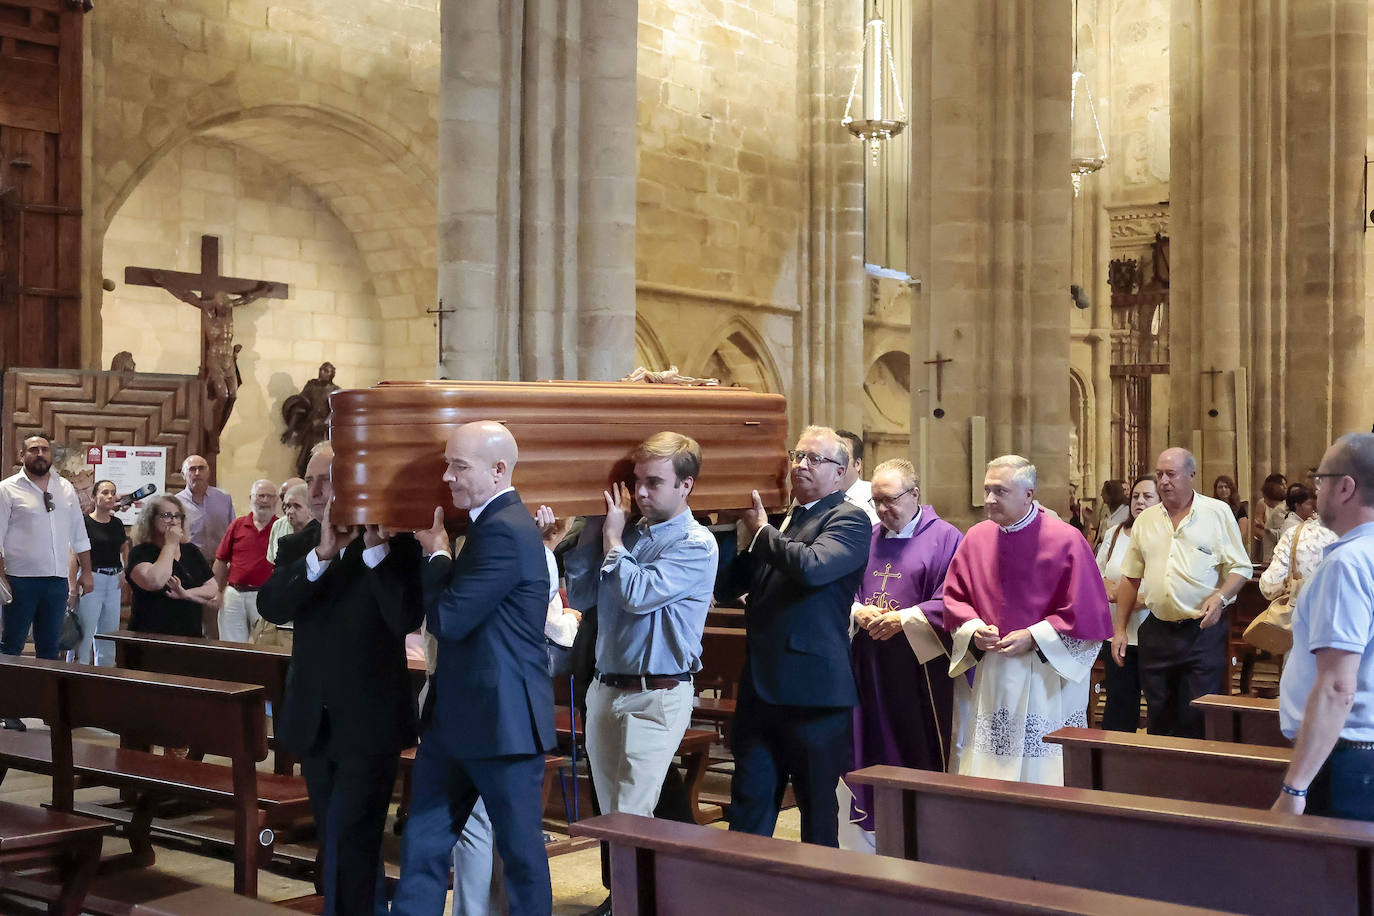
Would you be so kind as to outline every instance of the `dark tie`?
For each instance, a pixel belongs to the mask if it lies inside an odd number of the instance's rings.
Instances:
[[[809,511],[804,507],[799,504],[793,507],[786,525],[786,534],[790,536],[794,535],[805,521]]]

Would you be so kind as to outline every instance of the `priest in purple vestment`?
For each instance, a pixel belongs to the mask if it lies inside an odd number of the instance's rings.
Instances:
[[[1067,725],[1085,726],[1090,671],[1101,641],[1111,638],[1113,630],[1105,591],[1090,545],[1076,529],[1046,513],[1035,500],[1036,469],[1026,458],[1010,455],[989,462],[984,487],[987,520],[970,529],[949,566],[944,589],[945,625],[953,635],[950,675],[959,675],[978,662],[969,707],[956,710],[954,773],[1062,785],[1062,747],[1042,742],[1044,735]]]
[[[851,656],[860,699],[854,713],[854,769],[880,764],[944,771],[948,760],[953,698],[952,681],[948,673],[948,636],[944,630],[943,593],[946,571],[962,536],[957,528],[937,516],[932,506],[920,504],[920,482],[913,464],[903,458],[882,462],[873,473],[871,500],[880,522],[873,529],[870,559],[853,606]],[[872,787],[854,785],[850,820],[866,831],[873,831]]]

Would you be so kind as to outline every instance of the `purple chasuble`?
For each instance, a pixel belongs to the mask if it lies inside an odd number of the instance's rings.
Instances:
[[[948,570],[944,593],[946,629],[952,633],[975,617],[997,627],[1001,636],[1046,620],[1061,637],[1068,636],[1083,640],[1108,640],[1114,632],[1102,579],[1091,546],[1075,528],[1042,512],[1023,529],[1009,533],[988,519],[971,528],[957,550]]]
[[[952,713],[952,685],[947,654],[921,665],[904,633],[879,642],[861,630],[852,637],[851,656],[860,700],[854,711],[854,769],[875,765],[892,765],[939,771],[947,769]],[[948,636],[943,632],[944,606],[942,599],[946,570],[962,537],[957,528],[939,518],[931,506],[923,506],[915,532],[909,539],[884,537],[885,527],[875,524],[869,562],[855,600],[887,611],[918,606],[948,649]],[[871,786],[850,785],[856,799],[850,817],[865,830],[874,830]]]

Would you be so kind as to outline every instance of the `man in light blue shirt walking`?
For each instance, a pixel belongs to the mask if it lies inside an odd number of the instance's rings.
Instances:
[[[602,534],[605,557],[600,568],[598,594],[599,626],[596,643],[596,678],[587,691],[586,749],[603,811],[652,816],[667,769],[690,722],[693,697],[692,674],[700,670],[701,641],[718,565],[717,544],[708,530],[693,518],[687,502],[702,463],[700,449],[694,439],[665,431],[649,438],[635,450],[633,490],[616,485],[606,495],[607,512]],[[632,551],[622,544],[632,494],[643,518]]]
[[[1324,549],[1322,562],[1301,594],[1293,616],[1294,643],[1285,665],[1280,686],[1281,731],[1295,743],[1292,759],[1273,810],[1374,821],[1374,653],[1369,650],[1374,641],[1374,434],[1351,434],[1341,437],[1326,452],[1315,475],[1317,511],[1322,521],[1339,539]]]

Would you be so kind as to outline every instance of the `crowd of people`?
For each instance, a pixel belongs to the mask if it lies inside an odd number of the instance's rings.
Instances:
[[[84,516],[71,484],[53,472],[50,438],[25,439],[20,472],[0,483],[1,651],[18,655],[32,633],[37,656],[56,659],[63,613],[74,609],[82,624],[76,661],[112,664],[105,634],[118,627],[121,591],[128,588],[131,630],[285,645],[292,653],[285,700],[274,725],[281,747],[301,757],[318,833],[327,912],[384,913],[380,846],[401,750],[419,744],[392,913],[440,914],[453,868],[454,913],[550,913],[552,893],[541,825],[544,754],[554,747],[553,677],[572,672],[584,724],[595,811],[690,818],[672,760],[690,721],[708,608],[742,603],[747,638],[733,724],[730,829],[771,836],[790,782],[806,842],[873,851],[871,794],[843,781],[850,769],[885,764],[1062,785],[1062,752],[1043,737],[1066,725],[1086,725],[1093,663],[1106,662],[1104,728],[1136,731],[1143,699],[1149,733],[1201,738],[1203,721],[1190,701],[1225,688],[1230,608],[1260,562],[1264,595],[1294,597],[1293,646],[1281,675],[1281,725],[1296,747],[1275,809],[1374,819],[1374,664],[1366,650],[1374,636],[1374,434],[1342,436],[1300,485],[1270,477],[1252,514],[1229,476],[1198,492],[1196,459],[1180,447],[1161,452],[1153,475],[1103,485],[1101,525],[1086,533],[1039,503],[1037,467],[1016,454],[989,461],[983,483],[985,519],[962,533],[921,500],[921,480],[909,460],[885,460],[864,480],[862,439],[842,430],[809,425],[788,453],[791,505],[771,515],[756,491],[748,508],[703,519],[691,510],[691,494],[708,458],[693,439],[665,430],[634,449],[632,478],[605,491],[602,515],[572,520],[526,506],[514,486],[519,446],[504,425],[487,420],[456,427],[447,440],[443,481],[470,523],[454,543],[436,506],[431,527],[410,533],[332,523],[334,453],[327,439],[312,450],[302,478],[252,484],[249,513],[235,518],[231,495],[210,485],[209,463],[194,454],[183,463],[184,491],[147,500],[129,538],[113,512],[119,495],[111,481],[96,482],[93,511]],[[406,664],[419,630],[430,676],[417,706]]]

